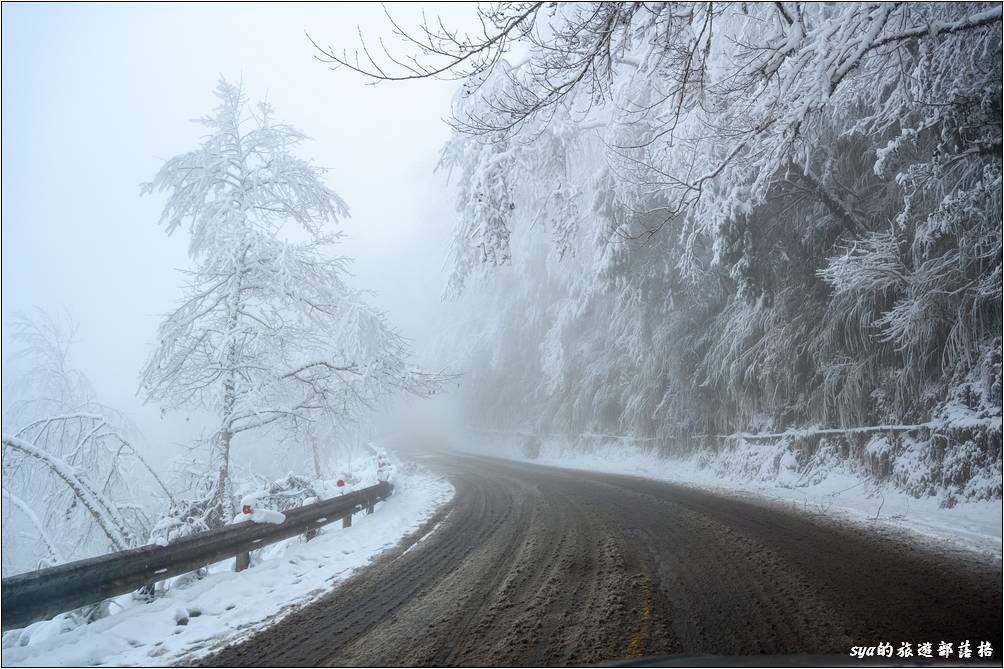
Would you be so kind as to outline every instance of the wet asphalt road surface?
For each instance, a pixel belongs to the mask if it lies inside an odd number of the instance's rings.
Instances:
[[[848,656],[852,646],[932,642],[969,642],[991,641],[1000,667],[1002,615],[1001,561],[908,541],[899,535],[839,522],[787,508],[639,478],[556,469],[475,456],[452,454],[426,457],[422,463],[449,476],[457,491],[453,500],[420,531],[339,586],[330,596],[295,611],[276,625],[201,660],[202,665],[255,666],[557,666],[601,663],[654,655],[728,655],[799,654]]]

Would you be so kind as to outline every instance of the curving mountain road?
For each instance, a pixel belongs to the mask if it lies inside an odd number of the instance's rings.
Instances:
[[[999,664],[1002,626],[1001,566],[966,553],[945,554],[883,534],[784,509],[639,478],[555,469],[474,456],[451,454],[427,458],[422,462],[449,475],[456,488],[455,500],[421,531],[340,586],[327,598],[298,610],[271,628],[202,660],[208,666],[568,665],[615,661],[645,655],[837,654],[846,657],[852,646],[934,642],[990,641]]]

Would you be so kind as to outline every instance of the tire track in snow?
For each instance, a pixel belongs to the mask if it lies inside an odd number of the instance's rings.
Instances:
[[[689,655],[832,654],[846,657],[852,645],[866,646],[886,642],[990,641],[1001,650],[1001,563],[943,553],[903,540],[773,506],[645,479],[549,468],[460,454],[426,459],[425,463],[447,473],[457,490],[451,505],[401,545],[339,586],[326,598],[290,615],[275,626],[203,660],[204,665],[256,666],[569,665],[619,660],[629,656],[685,653]]]

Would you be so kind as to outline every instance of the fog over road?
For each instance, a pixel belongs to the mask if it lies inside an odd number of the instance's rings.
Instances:
[[[1001,651],[1001,565],[966,553],[947,554],[868,530],[777,507],[639,478],[557,469],[453,453],[423,457],[422,463],[449,476],[456,489],[455,499],[420,532],[341,585],[327,598],[297,611],[275,626],[203,660],[206,665],[254,666],[339,665],[553,665],[597,663],[644,655],[848,654],[852,646],[930,642],[971,640],[974,652],[980,641],[992,641],[996,659]]]

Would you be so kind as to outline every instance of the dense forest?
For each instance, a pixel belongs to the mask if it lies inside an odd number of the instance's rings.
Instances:
[[[654,440],[669,453],[709,445],[707,437],[811,427],[922,426],[921,445],[880,439],[885,456],[870,464],[873,474],[886,476],[905,448],[922,460],[926,478],[920,483],[913,464],[904,483],[918,490],[953,485],[967,496],[1000,496],[1000,476],[967,488],[976,470],[1000,469],[1001,357],[1001,7],[987,4],[903,4],[505,3],[483,13],[487,38],[428,31],[419,43],[427,59],[399,76],[429,76],[444,68],[462,80],[451,117],[455,132],[441,159],[460,189],[449,293],[459,301],[445,354],[465,353],[467,411],[470,424],[545,434],[613,433]],[[867,462],[873,431],[838,448]],[[397,77],[382,66],[376,77]]]

